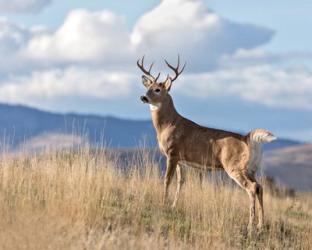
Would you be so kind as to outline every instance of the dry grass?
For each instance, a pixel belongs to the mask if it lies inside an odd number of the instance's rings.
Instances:
[[[217,187],[206,181],[200,186],[197,179],[192,174],[188,175],[177,209],[173,209],[161,205],[162,193],[162,181],[156,165],[147,158],[139,158],[129,163],[130,174],[117,169],[118,162],[109,160],[103,153],[90,153],[87,149],[77,153],[46,154],[30,157],[10,157],[4,154],[1,159],[0,178],[0,249],[214,249],[312,249],[312,196],[307,194],[293,198],[275,198],[265,193],[265,228],[262,234],[251,238],[247,236],[246,227],[248,219],[248,198],[244,191],[227,185],[221,185]]]

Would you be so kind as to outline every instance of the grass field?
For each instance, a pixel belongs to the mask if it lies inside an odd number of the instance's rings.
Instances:
[[[106,156],[105,152],[91,153],[87,148],[78,152],[48,153],[30,157],[2,155],[0,169],[0,249],[312,249],[312,194],[298,194],[294,197],[278,198],[270,195],[265,191],[264,201],[265,209],[265,224],[263,233],[249,238],[246,229],[248,218],[248,197],[245,191],[232,185],[213,185],[206,180],[201,186],[195,174],[189,172],[176,210],[162,204],[162,179],[156,164],[143,153],[128,163],[130,171],[126,173],[118,168],[118,161]],[[175,185],[174,181],[171,187],[171,201]]]

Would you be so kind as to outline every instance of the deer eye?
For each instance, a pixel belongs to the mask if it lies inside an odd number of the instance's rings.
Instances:
[[[155,89],[155,92],[158,93],[160,92],[160,89]]]

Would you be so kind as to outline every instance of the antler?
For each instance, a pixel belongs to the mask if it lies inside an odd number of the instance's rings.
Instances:
[[[156,78],[155,77],[151,75],[151,71],[154,64],[154,63],[151,64],[149,70],[146,70],[144,67],[144,63],[145,55],[144,55],[141,60],[141,64],[140,62],[140,58],[137,62],[137,66],[142,70],[144,74],[151,78],[153,81],[157,82],[158,79],[160,75],[160,72]]]
[[[173,70],[175,74],[175,77],[171,79],[172,82],[176,80],[180,74],[184,71],[186,64],[186,62],[180,71],[180,55],[178,55],[178,60],[177,67],[174,67],[171,65],[165,60],[165,62],[169,68]],[[169,75],[168,76],[169,78]]]

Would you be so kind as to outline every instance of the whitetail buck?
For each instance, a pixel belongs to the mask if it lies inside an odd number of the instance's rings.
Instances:
[[[225,170],[228,175],[244,189],[247,191],[250,201],[250,214],[248,228],[253,232],[255,217],[255,202],[257,198],[259,204],[258,223],[259,230],[263,223],[263,191],[262,186],[255,180],[255,174],[260,164],[261,158],[261,143],[266,142],[271,142],[277,138],[271,133],[262,129],[257,129],[252,131],[246,135],[242,135],[235,133],[201,126],[181,116],[175,109],[172,98],[169,93],[172,84],[184,70],[185,64],[180,70],[180,58],[178,58],[178,63],[177,67],[173,67],[166,61],[167,66],[176,73],[174,77],[168,76],[164,82],[158,82],[160,73],[156,78],[152,76],[151,71],[153,63],[148,70],[144,68],[144,57],[137,62],[138,67],[145,73],[142,77],[143,84],[147,89],[146,95],[140,97],[144,103],[148,103],[150,106],[153,124],[156,130],[160,150],[167,157],[167,165],[164,183],[164,202],[166,202],[168,194],[168,188],[175,171],[177,175],[177,187],[174,201],[172,207],[176,206],[183,181],[182,166],[190,166],[202,169],[220,168]]]

